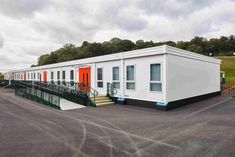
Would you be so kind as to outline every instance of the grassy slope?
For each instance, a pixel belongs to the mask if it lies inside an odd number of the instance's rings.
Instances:
[[[225,71],[226,79],[228,81],[235,81],[235,57],[217,57],[217,58],[222,60],[221,69],[221,71]]]

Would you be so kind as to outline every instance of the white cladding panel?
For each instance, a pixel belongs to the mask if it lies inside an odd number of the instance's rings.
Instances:
[[[117,89],[117,94],[114,96],[119,97],[123,97],[133,99],[158,102],[156,101],[165,102],[165,81],[164,83],[165,77],[165,68],[164,55],[155,55],[157,56],[146,57],[136,58],[121,60],[106,62],[95,63],[96,68],[95,73],[93,70],[91,75],[92,77],[92,84],[95,90],[96,89],[99,93],[99,95],[106,95],[107,91],[107,83],[112,83],[113,81],[112,75],[113,73],[112,71],[113,67],[119,67],[119,69],[120,89]],[[150,89],[150,64],[156,64],[160,63],[161,64],[162,86],[162,91],[160,92],[151,92]],[[134,90],[130,90],[126,89],[126,66],[128,66],[129,65],[134,65],[135,67],[135,88]],[[101,88],[97,87],[97,69],[102,67],[103,71],[103,88]]]
[[[107,83],[112,83],[113,79],[112,81],[112,68],[115,67],[119,67],[121,68],[121,62],[120,60],[115,60],[117,61],[103,62],[95,63],[96,70],[91,70],[91,79],[94,90],[95,88],[98,91],[99,95],[106,95],[107,93]],[[97,84],[97,70],[98,68],[102,68],[103,74],[103,88],[98,87]],[[120,89],[118,89],[117,92],[118,92],[116,96],[120,97]],[[120,68],[120,73],[121,74],[121,70]],[[120,80],[121,79],[121,75],[120,75]]]
[[[161,102],[165,103],[165,92],[166,94],[165,87],[165,67],[164,55],[158,55],[156,56],[150,56],[146,57],[136,58],[125,60],[125,68],[124,75],[125,73],[124,80],[124,96],[127,98],[143,100],[148,101]],[[160,63],[161,65],[161,75],[162,87],[162,91],[160,92],[154,92],[150,91],[150,65],[153,64],[157,64]],[[126,66],[128,66],[129,65],[134,65],[135,67],[135,90],[130,90],[126,89]]]
[[[167,54],[167,102],[169,102],[183,99],[201,95],[207,94],[220,91],[220,64],[207,62],[195,59],[183,57],[175,56],[176,55]]]

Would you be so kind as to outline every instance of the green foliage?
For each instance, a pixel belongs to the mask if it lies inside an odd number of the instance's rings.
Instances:
[[[193,45],[189,45],[187,48],[188,51],[190,51],[202,54],[202,47],[195,44],[191,44]]]
[[[0,75],[0,80],[4,80],[4,76],[1,72]]]
[[[229,56],[220,56],[222,57],[217,57],[217,58],[222,60],[221,68],[222,69],[220,70],[225,72],[226,80],[229,81],[235,81],[235,57]]]
[[[205,38],[199,37],[195,37],[189,41],[180,41],[176,42],[176,43],[172,41],[160,42],[155,43],[152,41],[137,40],[135,43],[129,40],[125,39],[113,38],[109,41],[106,41],[102,43],[96,43],[98,42],[91,43],[84,41],[81,46],[76,46],[72,44],[66,44],[61,48],[48,54],[43,55],[38,58],[38,65],[43,65],[50,64],[67,61],[78,59],[103,55],[110,54],[127,51],[138,49],[146,48],[163,45],[165,44],[194,52],[202,54],[207,55],[211,53],[216,56],[232,56],[235,51],[235,37],[232,35],[228,37],[221,36],[219,39],[215,38],[208,40]],[[34,66],[36,65],[31,65]]]

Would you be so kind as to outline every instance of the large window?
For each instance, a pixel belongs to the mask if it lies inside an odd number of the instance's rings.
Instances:
[[[161,76],[161,64],[151,64],[150,67],[150,91],[162,91],[162,87]]]
[[[129,65],[131,66],[127,66],[126,69],[126,89],[133,90],[135,90],[135,66],[133,65]]]
[[[70,80],[72,80],[73,82],[74,78],[74,70],[70,70]]]
[[[119,67],[113,67],[112,72],[113,74],[112,78],[113,76],[113,87],[116,89],[120,89],[120,84],[119,71]]]
[[[103,69],[101,68],[97,68],[97,87],[102,88],[103,88]]]
[[[51,75],[51,79],[53,82],[54,78],[54,72],[52,70]]]
[[[60,71],[57,71],[57,80],[60,80]]]
[[[65,71],[62,71],[62,80],[65,80],[66,76],[66,75]]]

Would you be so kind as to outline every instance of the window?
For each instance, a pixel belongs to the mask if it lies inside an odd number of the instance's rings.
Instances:
[[[119,71],[119,67],[113,67],[112,71],[113,73],[113,77],[112,75],[113,79],[113,87],[116,89],[120,89],[120,84]]]
[[[36,78],[36,73],[34,73],[34,81]]]
[[[39,81],[40,78],[40,74],[38,72],[37,77]]]
[[[161,76],[161,64],[151,64],[150,67],[150,91],[162,91],[162,87]]]
[[[54,72],[51,72],[51,80],[54,80]]]
[[[62,79],[65,80],[66,74],[65,76],[65,71],[62,71]]]
[[[135,90],[135,66],[133,65],[129,65],[131,66],[127,66],[126,69],[126,89],[133,90]]]
[[[60,71],[57,71],[57,80],[60,80]]]
[[[103,69],[101,68],[97,68],[97,87],[102,88],[103,88]]]
[[[28,80],[30,80],[30,73],[28,73]]]
[[[74,70],[70,70],[70,80],[74,80]]]

